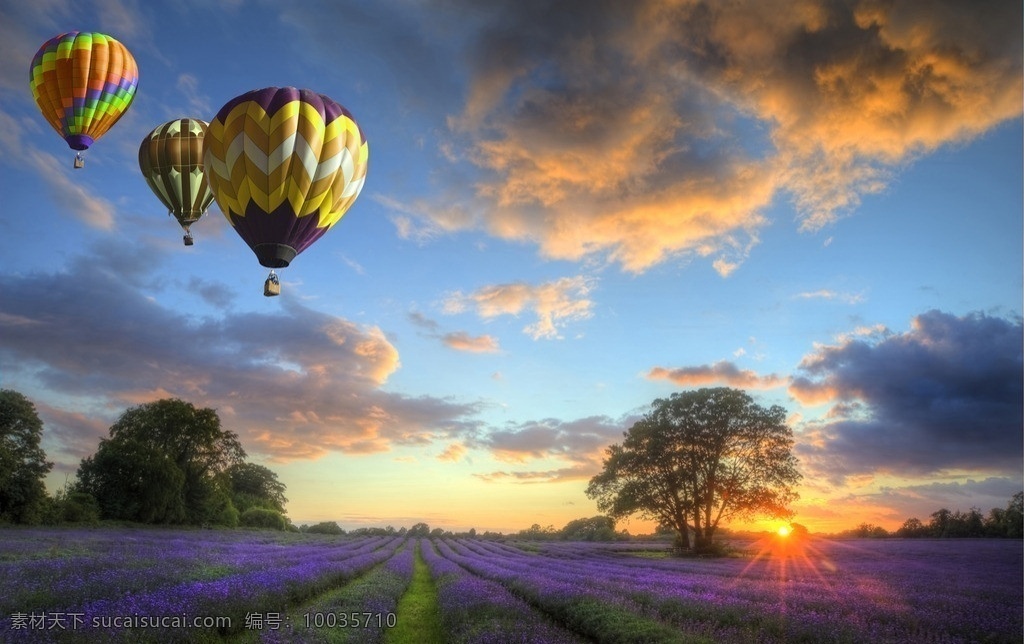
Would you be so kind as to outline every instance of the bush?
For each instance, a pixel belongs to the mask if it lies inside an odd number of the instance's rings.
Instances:
[[[68,494],[61,504],[61,519],[66,522],[77,523],[84,523],[93,524],[98,523],[100,514],[98,504],[95,498],[90,494],[83,492],[73,492]]]
[[[303,532],[310,533],[336,535],[343,535],[344,531],[336,522],[326,521],[305,528]]]
[[[284,517],[276,511],[258,507],[254,507],[247,510],[239,516],[239,525],[246,527],[263,528],[283,531],[287,528],[287,523]]]

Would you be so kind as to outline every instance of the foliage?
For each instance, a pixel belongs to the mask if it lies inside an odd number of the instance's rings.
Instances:
[[[244,527],[263,528],[284,531],[287,527],[287,521],[278,511],[257,507],[252,507],[239,515],[239,525]]]
[[[100,516],[99,507],[93,495],[83,492],[69,492],[62,496],[58,495],[55,500],[60,508],[60,519],[64,522],[94,524],[98,523]]]
[[[423,522],[419,522],[412,526],[407,532],[407,536],[412,537],[428,537],[430,534],[430,528],[428,524]]]
[[[17,391],[2,389],[0,393],[0,522],[35,523],[41,520],[47,496],[43,479],[54,465],[45,460],[45,454],[40,444],[43,427],[33,403]]]
[[[335,522],[331,521],[325,521],[309,526],[304,526],[302,532],[319,534],[338,535],[344,535],[345,533],[343,529]]]
[[[952,511],[946,508],[942,508],[930,514],[930,521],[926,524],[916,517],[907,519],[893,535],[902,538],[971,538],[994,537],[1021,538],[1024,534],[1024,492],[1018,492],[1010,500],[1005,508],[992,508],[987,516],[983,516],[978,508],[971,508],[968,512]],[[890,536],[883,528],[862,523],[858,528],[844,532],[839,536],[859,538],[873,538]]]
[[[572,520],[560,531],[559,536],[562,540],[577,541],[612,541],[618,538],[615,528],[615,521],[612,517],[604,516],[596,516],[589,518],[583,518]]]
[[[558,534],[558,530],[552,525],[543,527],[535,523],[529,529],[521,530],[515,535],[517,539],[539,541],[545,541],[557,538]]]
[[[276,473],[263,466],[246,462],[233,464],[226,472],[230,481],[232,503],[239,512],[243,512],[252,507],[261,507],[274,510],[284,515],[287,499],[284,495],[287,487],[278,480]]]
[[[696,551],[711,550],[714,535],[720,521],[761,516],[784,518],[791,515],[787,505],[798,497],[793,488],[800,478],[792,452],[792,431],[785,423],[786,412],[781,406],[762,407],[743,391],[727,388],[713,388],[673,394],[669,399],[655,400],[650,411],[626,432],[624,441],[608,448],[603,471],[592,478],[586,492],[604,513],[616,518],[637,514],[676,529],[678,547],[690,548],[689,532],[693,531]]]
[[[198,409],[191,404],[177,399],[165,399],[127,409],[110,429],[110,437],[102,439],[96,453],[81,462],[76,490],[92,494],[97,500],[103,518],[139,521],[147,523],[230,523],[233,514],[230,509],[230,484],[227,472],[233,466],[241,463],[245,453],[234,433],[221,428],[220,420],[213,408]]]

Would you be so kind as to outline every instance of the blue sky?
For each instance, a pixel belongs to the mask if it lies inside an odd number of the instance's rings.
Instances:
[[[0,248],[8,266],[0,299],[0,384],[32,398],[45,424],[52,488],[60,485],[126,407],[170,396],[215,408],[255,461],[272,467],[288,487],[289,513],[296,522],[336,520],[346,527],[426,521],[439,527],[513,530],[597,514],[582,490],[600,467],[602,454],[656,398],[698,386],[736,386],[789,411],[804,478],[795,520],[826,532],[868,521],[891,528],[936,510],[1001,507],[1021,486],[1022,137],[1020,3],[945,2],[893,8],[878,2],[564,3],[494,1],[270,2],[255,0],[163,3],[56,1],[0,4]],[[370,163],[365,190],[341,222],[282,273],[283,295],[263,298],[264,270],[215,206],[193,229],[197,244],[189,249],[138,171],[141,138],[163,121],[186,116],[210,120],[227,100],[252,89],[288,85],[324,93],[349,108],[369,139]],[[28,62],[47,38],[75,29],[107,32],[129,47],[140,67],[139,93],[125,117],[87,152],[85,169],[71,170],[71,152],[37,111],[28,86]]]

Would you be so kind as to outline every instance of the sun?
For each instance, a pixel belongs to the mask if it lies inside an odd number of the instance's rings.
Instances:
[[[782,537],[786,537],[790,535],[791,531],[790,527],[786,525],[778,527],[777,532],[778,536]]]

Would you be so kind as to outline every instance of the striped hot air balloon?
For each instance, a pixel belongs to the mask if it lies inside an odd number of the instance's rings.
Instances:
[[[328,97],[306,89],[272,87],[249,92],[233,99],[223,106],[211,123],[204,142],[205,167],[216,202],[236,231],[255,253],[261,265],[271,268],[283,268],[337,223],[357,198],[364,184],[367,170],[368,144],[360,128],[346,109]]]
[[[142,173],[152,191],[168,209],[169,214],[175,217],[185,231],[184,245],[192,245],[190,226],[201,218],[206,212],[214,198],[204,171],[203,154],[203,144],[208,125],[204,120],[181,118],[162,124],[150,132],[142,141],[139,151],[139,165]]]
[[[30,85],[34,99],[43,115],[50,124],[65,140],[72,149],[79,151],[86,150],[124,115],[134,99],[139,77],[136,61],[124,45],[112,37],[96,32],[72,31],[52,38],[42,45],[32,60],[30,71]]]

